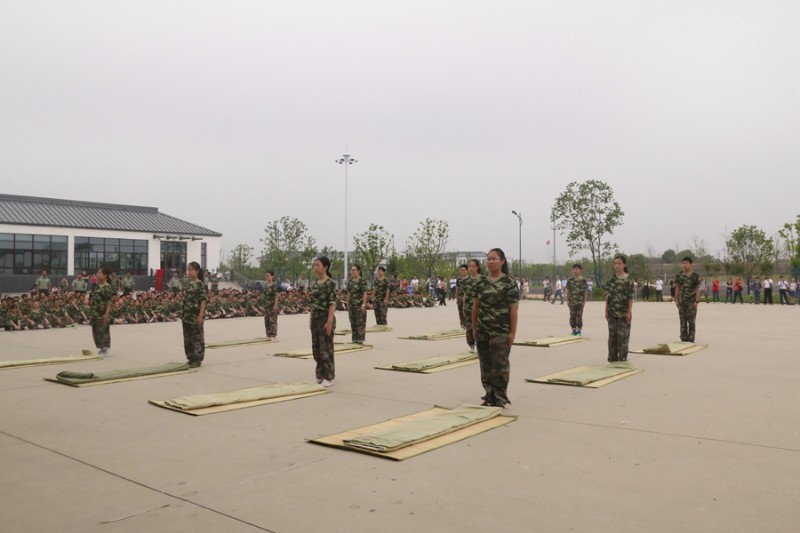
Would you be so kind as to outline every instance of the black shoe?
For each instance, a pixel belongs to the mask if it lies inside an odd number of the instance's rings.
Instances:
[[[494,407],[495,405],[494,403],[487,400],[485,400],[481,405],[481,406],[485,406]]]
[[[192,368],[196,368],[201,366],[201,362],[197,361],[192,361],[188,362],[188,367]]]

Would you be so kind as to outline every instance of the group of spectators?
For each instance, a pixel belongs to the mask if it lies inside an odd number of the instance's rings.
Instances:
[[[16,296],[4,296],[0,301],[0,328],[10,331],[71,327],[90,323],[89,302],[91,291],[97,283],[81,275],[76,277],[77,283],[67,284],[65,277],[56,288],[40,280],[48,279],[45,271],[29,293]],[[179,320],[186,278],[179,278],[175,273],[163,291],[137,291],[131,276],[127,274],[123,278],[115,277],[108,282],[115,291],[111,301],[110,323],[115,325],[161,322],[173,322]],[[219,289],[219,280],[213,278],[208,283],[209,289],[205,315],[205,320],[265,315],[261,290],[242,290],[227,288]],[[311,310],[309,289],[301,287],[278,293],[278,314],[285,315],[307,313]],[[388,305],[395,308],[430,307],[435,304],[433,299],[417,293],[408,294],[394,292],[389,295]],[[348,310],[348,290],[338,290],[337,295],[337,310]],[[374,303],[371,296],[367,304],[369,309],[373,309]]]

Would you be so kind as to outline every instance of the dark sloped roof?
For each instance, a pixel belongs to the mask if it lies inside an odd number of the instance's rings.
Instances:
[[[157,208],[149,207],[88,202],[47,198],[9,195],[0,194],[0,223],[42,226],[52,226],[95,229],[148,232],[193,235],[221,236],[221,234],[197,225],[159,212]]]

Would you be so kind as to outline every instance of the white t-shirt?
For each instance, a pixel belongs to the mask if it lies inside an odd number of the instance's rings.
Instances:
[[[656,282],[656,290],[660,291],[663,290],[663,281],[659,279]]]

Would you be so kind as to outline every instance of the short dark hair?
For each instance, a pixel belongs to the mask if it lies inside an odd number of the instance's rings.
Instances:
[[[387,269],[383,266],[378,266],[378,270],[385,272],[386,270]]]
[[[692,258],[689,256],[684,256],[681,261],[686,261],[692,264],[693,262]]]
[[[581,270],[582,270],[582,265],[579,263],[574,263],[572,266],[572,268],[577,268]]]

